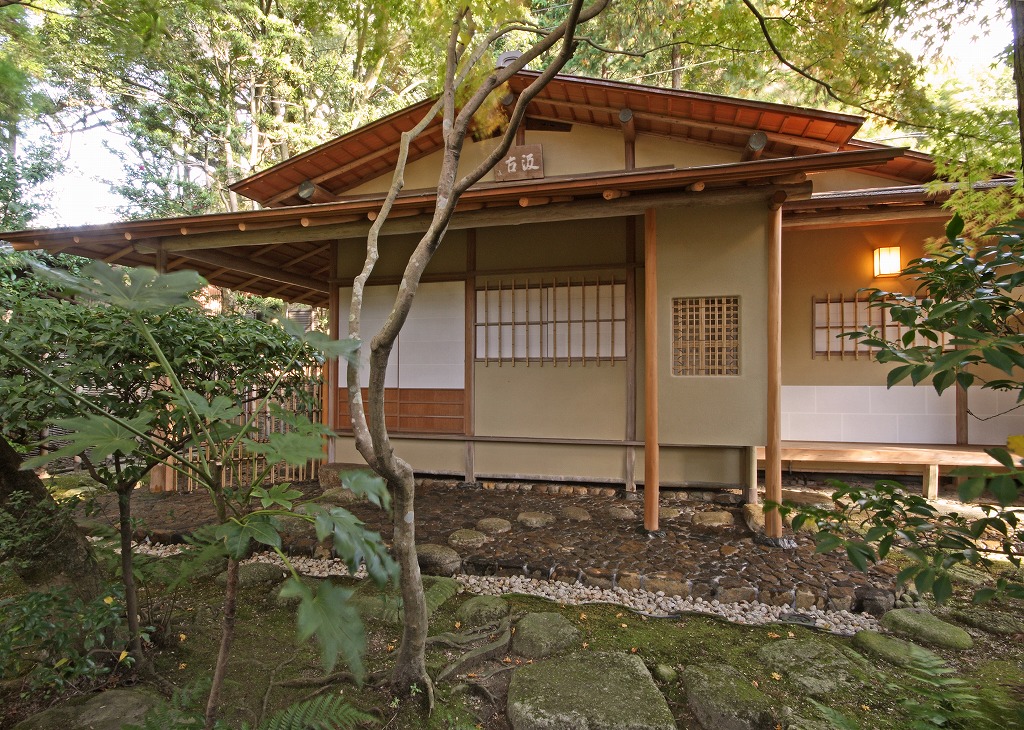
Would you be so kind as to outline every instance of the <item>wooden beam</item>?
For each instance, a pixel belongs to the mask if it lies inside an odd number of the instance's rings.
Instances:
[[[925,465],[923,470],[922,481],[922,495],[929,500],[934,500],[938,499],[939,494],[940,472],[939,465],[935,463]]]
[[[658,345],[657,234],[656,210],[652,208],[644,212],[645,292],[644,304],[645,322],[645,471],[644,488],[644,528],[650,532],[657,531],[659,526],[660,455],[659,448],[658,371]]]
[[[476,256],[477,238],[475,229],[468,229],[466,236],[466,267],[467,273],[465,281],[464,304],[465,330],[464,411],[463,418],[465,435],[472,437],[475,433],[475,379],[477,298],[476,289]],[[465,481],[476,482],[475,463],[475,442],[468,438],[465,448]]]
[[[618,117],[623,130],[624,140],[624,169],[629,170],[635,169],[635,154],[636,126],[633,111],[628,108],[624,108],[619,111]]]
[[[298,197],[307,202],[316,204],[338,202],[339,197],[325,188],[316,183],[308,179],[299,184],[296,194]]]
[[[330,263],[328,281],[328,334],[331,339],[338,341],[341,337],[341,331],[339,279],[339,243],[335,241],[330,244]],[[335,357],[328,360],[323,385],[325,397],[322,418],[324,424],[331,430],[335,430],[339,427],[338,418],[340,412],[339,403],[341,395],[339,386],[340,372],[340,359]],[[330,438],[327,447],[327,462],[336,462],[336,446],[334,438]]]
[[[573,200],[572,196],[541,196],[529,197],[525,196],[518,199],[518,203],[519,207],[523,208],[544,205],[561,202],[569,202]]]
[[[636,441],[637,407],[636,289],[636,235],[637,221],[635,217],[626,217],[625,222],[626,259],[625,301],[626,409],[625,440],[631,442]],[[626,449],[625,478],[625,487],[627,492],[636,492],[635,470],[636,448],[630,444]]]
[[[955,439],[957,445],[967,445],[970,443],[969,434],[969,399],[968,390],[958,383],[955,387]]]
[[[180,253],[183,258],[225,268],[237,272],[251,275],[259,278],[299,287],[309,290],[324,293],[329,291],[328,285],[323,282],[314,280],[306,276],[285,271],[279,267],[252,261],[248,259],[231,254],[217,251],[190,251]]]
[[[748,139],[743,153],[741,157],[741,161],[750,161],[759,159],[763,153],[768,143],[768,135],[763,131],[759,130],[752,133]]]
[[[603,199],[608,200],[614,200],[629,196],[631,192],[617,189],[607,189],[602,192]]]
[[[648,208],[677,208],[763,201],[780,188],[762,186],[754,188],[734,188],[706,191],[701,193],[683,192],[634,194],[628,197],[607,201],[602,198],[581,200],[522,209],[517,206],[486,209],[457,214],[452,220],[449,229],[454,230],[481,227],[640,215]],[[341,223],[305,228],[292,226],[266,231],[194,234],[186,239],[175,237],[161,239],[169,252],[312,241],[365,237],[371,224],[365,219],[359,222]],[[433,216],[424,215],[413,218],[390,220],[384,226],[384,235],[424,232]],[[790,198],[810,195],[811,183],[795,186],[783,186]]]
[[[908,221],[924,222],[929,221],[943,222],[949,219],[949,212],[937,206],[923,206],[906,209],[857,210],[848,212],[838,212],[821,215],[799,214],[788,214],[784,225],[785,230],[814,230],[832,228],[839,226],[862,226],[892,224]]]
[[[767,435],[765,449],[765,500],[782,503],[781,429],[782,347],[782,212],[781,207],[772,207],[769,214],[767,277],[767,363],[768,381],[767,404]],[[782,519],[777,509],[765,513],[765,527],[767,538],[778,539],[782,538]]]

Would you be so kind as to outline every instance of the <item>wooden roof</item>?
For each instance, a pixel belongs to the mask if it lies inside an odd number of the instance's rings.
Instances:
[[[350,196],[333,203],[269,208],[262,210],[62,228],[0,233],[0,237],[21,249],[44,248],[127,265],[154,265],[158,249],[166,254],[168,270],[194,268],[214,285],[320,306],[327,302],[331,241],[364,238],[379,209],[383,194]],[[779,190],[800,196],[809,194],[809,183],[801,184],[807,173],[842,168],[858,168],[882,164],[903,154],[903,149],[885,149],[827,153],[680,169],[668,167],[553,177],[528,181],[480,184],[465,193],[451,225],[452,229],[584,218],[636,215],[649,206],[710,204],[728,195],[767,198]],[[434,207],[434,190],[410,190],[400,196],[383,231],[384,235],[424,231]]]
[[[580,124],[621,129],[620,110],[631,109],[636,132],[743,150],[753,132],[762,130],[769,139],[763,157],[778,158],[833,152],[883,148],[852,139],[865,120],[858,116],[686,91],[672,90],[613,81],[558,75],[540,92],[527,108],[527,129]],[[392,170],[397,160],[401,134],[417,124],[433,103],[426,100],[351,132],[232,185],[234,191],[269,206],[304,204],[297,194],[299,185],[308,180],[336,195]],[[935,172],[925,156],[914,156],[913,163],[879,164],[870,171],[910,182],[923,182],[931,179]],[[411,143],[409,160],[414,161],[439,150],[442,144],[439,118]],[[522,72],[509,81],[512,93],[519,93],[538,75],[534,72]]]

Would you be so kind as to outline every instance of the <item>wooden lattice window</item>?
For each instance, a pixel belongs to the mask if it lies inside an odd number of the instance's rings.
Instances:
[[[476,359],[487,364],[520,363],[559,364],[615,362],[626,357],[626,317],[625,282],[612,275],[581,277],[556,277],[551,280],[490,280],[477,290],[476,325]]]
[[[866,345],[863,340],[843,337],[843,333],[860,331],[867,327],[875,327],[883,340],[900,341],[906,329],[890,317],[888,308],[870,306],[869,293],[859,292],[851,296],[839,295],[812,298],[812,356],[838,360],[870,358],[877,348]],[[939,333],[940,342],[944,349],[950,349],[948,335]],[[929,346],[935,344],[918,335],[914,345]]]
[[[678,376],[723,376],[739,374],[739,344],[740,340],[739,297],[733,296],[673,298],[672,374]]]

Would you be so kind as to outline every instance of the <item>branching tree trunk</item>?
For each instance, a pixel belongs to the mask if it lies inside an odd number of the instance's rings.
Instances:
[[[63,514],[34,472],[21,469],[22,459],[5,439],[0,438],[0,511],[8,511],[18,522],[17,527],[24,538],[25,530],[32,530],[33,544],[19,549],[14,562],[15,570],[25,583],[34,588],[66,587],[77,597],[90,601],[100,595],[105,582],[101,571],[94,559],[87,540],[67,514]],[[28,496],[27,503],[14,504],[11,497],[21,492]],[[19,546],[0,545],[0,557],[10,548]]]
[[[573,0],[563,23],[546,31],[518,22],[506,23],[473,42],[473,19],[468,8],[460,10],[451,24],[442,94],[416,127],[402,135],[399,158],[391,185],[379,215],[369,233],[363,269],[354,281],[349,320],[349,336],[359,340],[364,288],[377,260],[379,232],[404,184],[404,172],[411,141],[425,129],[439,112],[442,116],[443,150],[433,218],[406,265],[395,303],[383,327],[371,340],[368,395],[369,419],[363,409],[358,366],[349,365],[347,379],[349,406],[357,449],[369,465],[386,480],[394,498],[394,532],[393,551],[401,567],[401,591],[403,602],[403,634],[392,682],[395,691],[406,695],[414,684],[421,689],[432,706],[432,684],[426,670],[424,657],[427,632],[427,616],[415,546],[414,475],[411,465],[396,455],[385,424],[384,407],[385,375],[389,356],[411,309],[423,272],[441,243],[461,195],[507,154],[529,103],[564,66],[574,52],[576,26],[598,15],[609,1],[598,0],[584,9],[582,0]],[[558,45],[559,49],[542,73],[518,97],[505,130],[493,152],[465,177],[458,178],[459,161],[470,122],[487,101],[490,94],[533,61]],[[536,43],[508,66],[490,71],[459,107],[455,98],[497,40],[512,31],[525,31],[540,36]],[[469,36],[468,45],[459,40]]]

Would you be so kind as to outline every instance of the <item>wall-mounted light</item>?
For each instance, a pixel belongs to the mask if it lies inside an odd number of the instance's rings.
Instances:
[[[902,272],[900,246],[886,247],[876,248],[873,253],[874,273],[874,277],[896,277]]]

